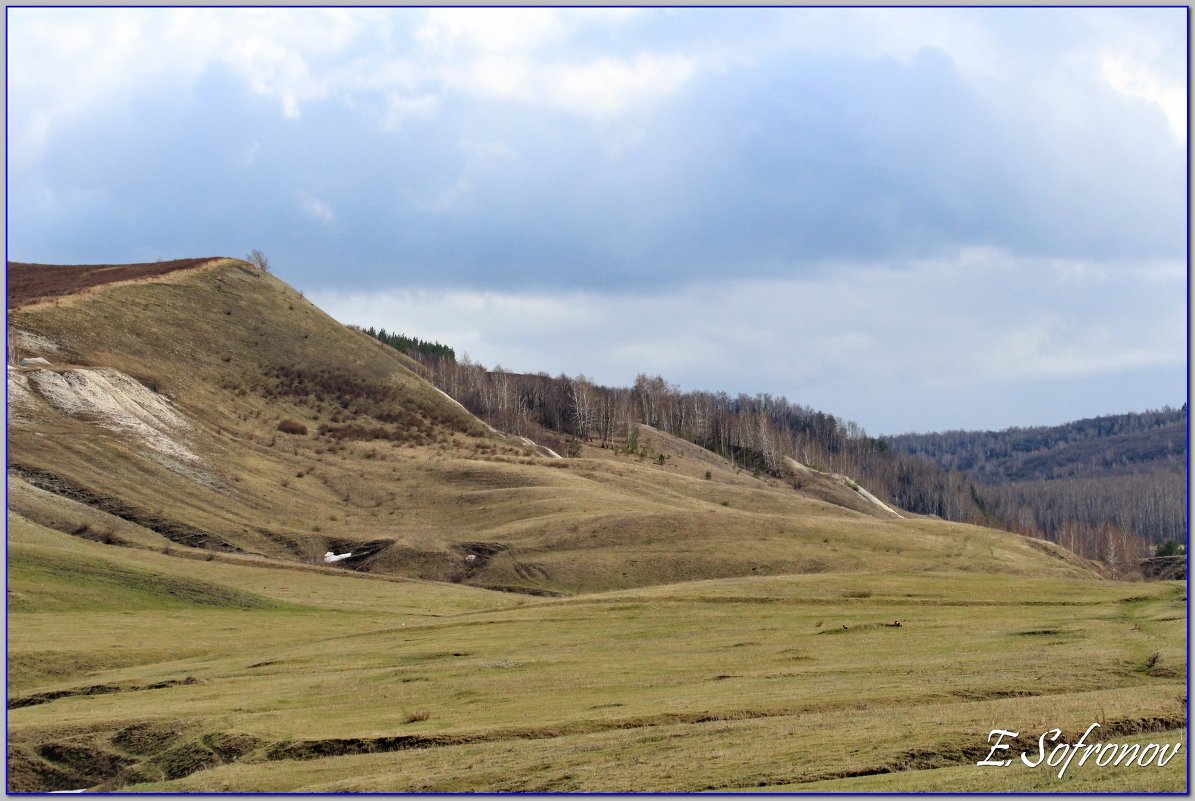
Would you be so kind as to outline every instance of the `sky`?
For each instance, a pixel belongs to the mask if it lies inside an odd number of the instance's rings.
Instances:
[[[7,251],[9,260],[59,263],[144,261],[265,251],[274,271],[337,319],[442,342],[486,366],[630,385],[638,374],[661,375],[682,389],[771,394],[857,422],[870,434],[1037,425],[1184,403],[1187,397],[1187,12],[1185,8],[724,9],[11,9],[7,11]]]

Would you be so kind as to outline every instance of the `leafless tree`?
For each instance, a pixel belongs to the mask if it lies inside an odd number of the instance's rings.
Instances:
[[[270,268],[269,261],[265,253],[259,249],[253,249],[246,258],[246,261],[264,272],[269,272]]]

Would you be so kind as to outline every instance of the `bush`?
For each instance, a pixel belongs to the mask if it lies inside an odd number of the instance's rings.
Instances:
[[[1184,551],[1181,544],[1173,540],[1168,540],[1156,547],[1156,556],[1174,556],[1182,554]]]
[[[710,470],[706,470],[704,476],[705,480],[712,480],[712,471]]]
[[[300,422],[289,418],[281,421],[277,426],[277,430],[286,433],[296,435],[306,435],[308,432],[307,426]]]

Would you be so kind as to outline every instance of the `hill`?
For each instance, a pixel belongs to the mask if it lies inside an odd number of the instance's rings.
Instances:
[[[892,437],[888,441],[893,450],[930,459],[943,468],[960,471],[976,483],[978,491],[991,513],[1018,526],[1021,531],[1060,540],[1076,537],[1076,525],[1091,531],[1109,525],[1133,532],[1149,543],[1186,540],[1187,418],[1184,408],[1090,418],[1058,426],[1010,429],[999,432],[952,432]]]
[[[48,361],[9,369],[8,790],[199,791],[733,790],[878,780],[902,770],[896,788],[932,786],[935,767],[972,766],[993,724],[1031,732],[1047,723],[1079,732],[1098,717],[1109,736],[1185,737],[1185,593],[1181,582],[1108,582],[1099,567],[1055,545],[995,530],[918,516],[858,490],[848,475],[789,459],[780,475],[761,474],[655,427],[637,424],[620,443],[579,442],[566,459],[521,436],[493,430],[423,378],[419,365],[387,345],[335,322],[278,279],[239,260],[217,258],[152,276],[131,277],[11,308],[8,322],[25,355]],[[1075,772],[1082,789],[1180,789],[1185,778],[1177,761],[1165,769],[1137,774]],[[1032,771],[983,775],[978,789],[1006,790],[1037,786]],[[326,551],[353,556],[327,564]]]
[[[11,373],[10,469],[15,504],[31,514],[45,491],[83,505],[96,526],[132,524],[143,543],[218,551],[236,557],[315,562],[327,551],[354,552],[349,569],[528,591],[566,594],[722,576],[905,567],[1083,575],[1092,568],[1080,560],[1043,554],[1034,544],[990,530],[923,519],[889,520],[849,492],[838,496],[795,490],[792,482],[758,478],[711,454],[709,480],[675,466],[695,460],[692,445],[657,432],[648,455],[586,445],[573,459],[559,459],[523,439],[496,433],[419,376],[417,364],[387,345],[336,323],[279,280],[236,260],[216,260],[143,280],[127,281],[15,309],[9,316],[19,342],[53,366]]]
[[[910,434],[886,438],[889,444],[900,451],[924,456],[949,469],[958,470],[987,484],[1021,481],[1128,475],[1160,469],[1173,469],[1184,464],[1187,439],[1186,406],[1180,409],[1165,408],[1159,411],[1088,418],[1061,425],[976,432],[953,431],[935,434]]]

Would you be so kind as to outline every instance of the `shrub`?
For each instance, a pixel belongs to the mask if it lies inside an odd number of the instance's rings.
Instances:
[[[705,480],[712,480],[712,471],[710,470],[706,470],[704,476]]]
[[[300,422],[289,418],[281,421],[277,426],[277,430],[286,433],[296,435],[306,435],[308,432],[307,426]]]
[[[1174,540],[1170,539],[1156,547],[1156,555],[1160,557],[1180,555],[1184,552],[1182,545]]]
[[[430,718],[430,713],[424,710],[407,713],[404,716],[404,723],[408,724],[418,722],[425,721]]]

